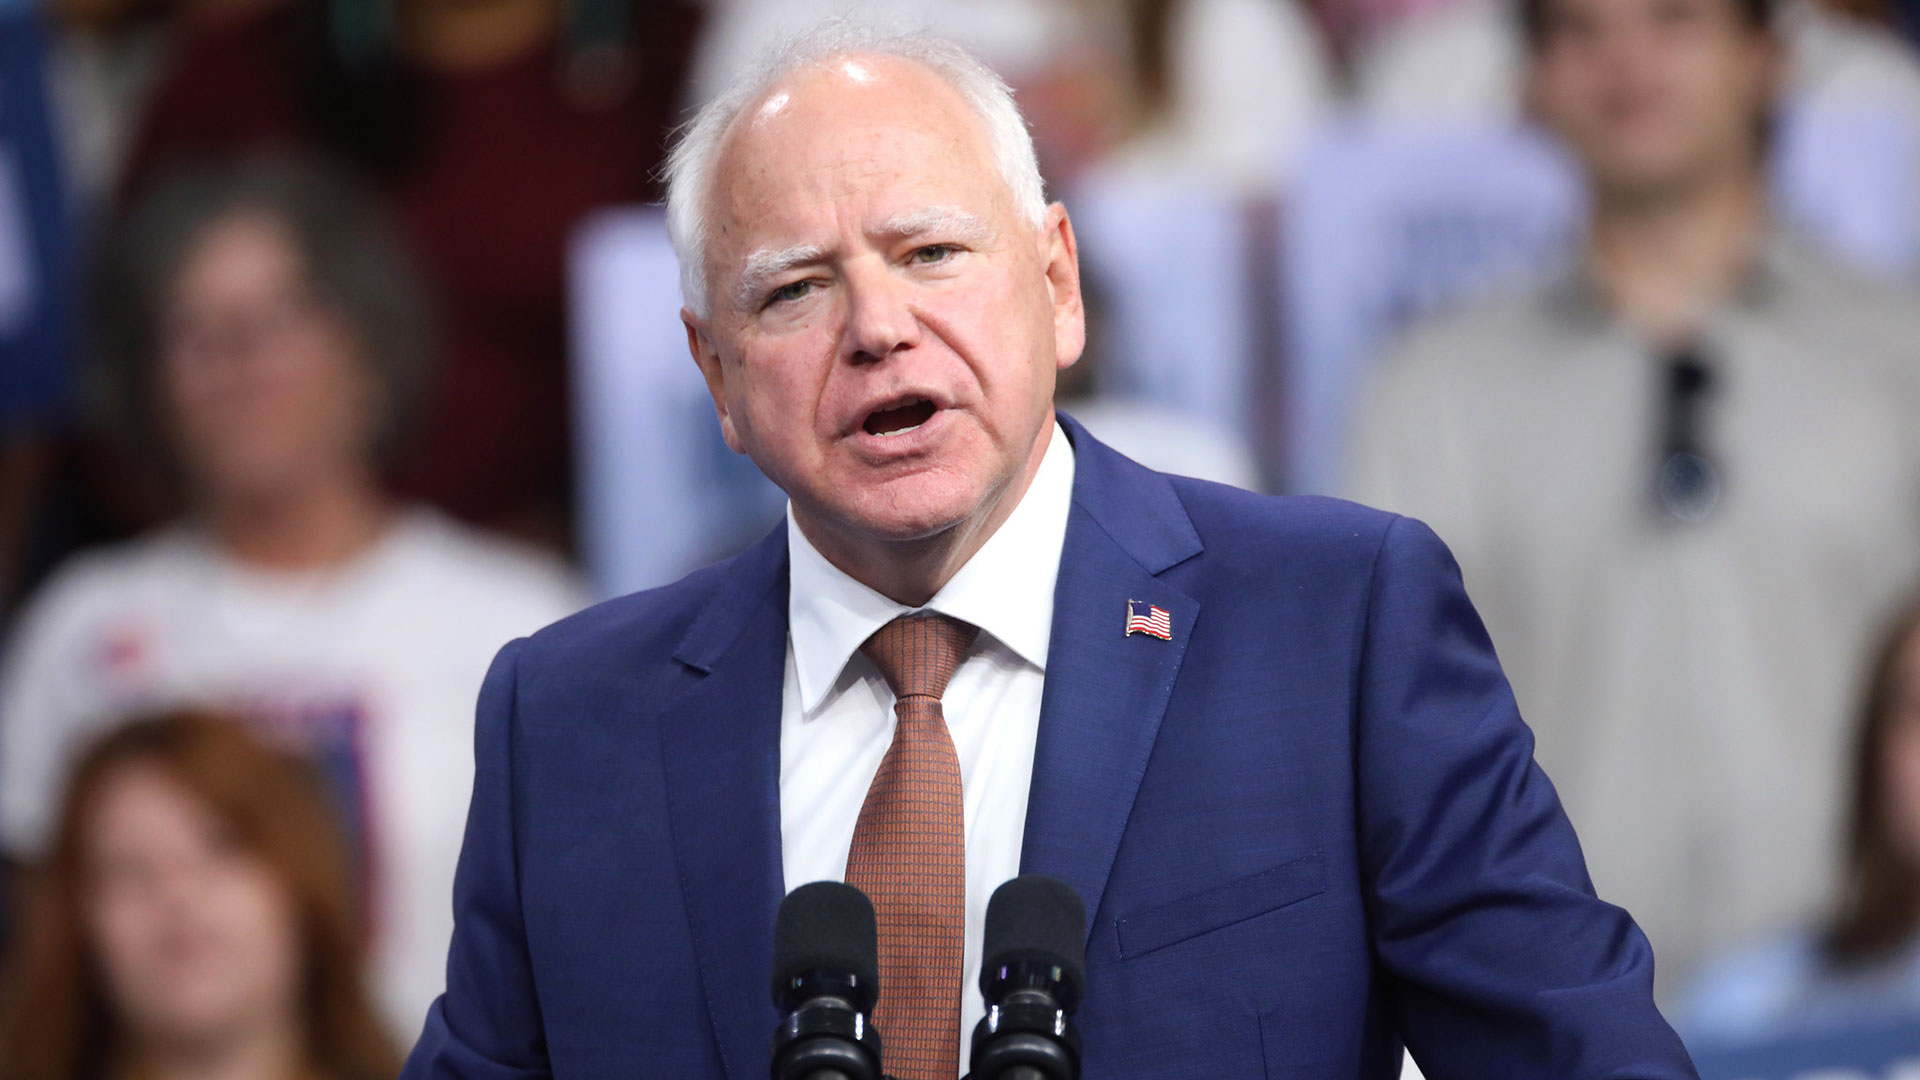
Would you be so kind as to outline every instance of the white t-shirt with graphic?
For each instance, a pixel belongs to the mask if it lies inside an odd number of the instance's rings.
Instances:
[[[558,561],[480,535],[428,510],[408,510],[366,552],[340,567],[310,572],[266,572],[231,561],[203,532],[182,525],[128,544],[78,556],[53,577],[23,614],[0,670],[0,845],[17,858],[33,858],[47,843],[71,761],[93,736],[129,716],[179,705],[203,705],[238,712],[280,744],[308,753],[319,763],[344,815],[371,931],[373,992],[398,1040],[417,1036],[427,1007],[442,988],[452,924],[451,888],[471,787],[473,709],[486,668],[499,647],[583,606],[584,594]]]

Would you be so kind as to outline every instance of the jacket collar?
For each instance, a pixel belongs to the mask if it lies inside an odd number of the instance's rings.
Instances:
[[[1160,576],[1201,554],[1203,545],[1170,480],[1095,442],[1076,422],[1062,418],[1077,451],[1075,495],[1056,592],[1054,623],[1022,852],[1022,872],[1052,875],[1072,885],[1084,900],[1091,927],[1100,922],[1108,877],[1200,611],[1199,601]],[[1166,611],[1172,640],[1127,631],[1127,608],[1135,601]]]
[[[1054,615],[1022,858],[1022,872],[1048,873],[1073,885],[1097,922],[1106,882],[1199,611],[1199,602],[1157,576],[1201,553],[1201,543],[1170,481],[1101,445],[1064,413],[1059,419],[1075,450],[1073,498],[1055,591]],[[775,1014],[768,995],[774,913],[784,892],[779,816],[779,733],[787,627],[788,553],[783,525],[717,572],[715,590],[673,654],[702,677],[662,709],[660,728],[677,870],[715,1036],[726,1070],[734,1080],[756,1080],[765,1073]],[[1124,632],[1127,602],[1137,600],[1168,611],[1173,640]]]

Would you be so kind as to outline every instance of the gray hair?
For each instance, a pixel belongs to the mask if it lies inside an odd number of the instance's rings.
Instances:
[[[684,301],[696,314],[708,314],[705,257],[709,233],[708,204],[714,184],[714,169],[726,136],[738,115],[773,85],[798,70],[844,56],[857,54],[896,58],[921,65],[943,79],[966,100],[981,121],[1001,173],[1012,192],[1016,211],[1036,228],[1044,220],[1047,203],[1032,137],[1007,84],[990,68],[953,42],[923,31],[899,30],[833,19],[799,35],[776,42],[757,63],[740,73],[684,127],[665,164],[667,228],[678,260]]]

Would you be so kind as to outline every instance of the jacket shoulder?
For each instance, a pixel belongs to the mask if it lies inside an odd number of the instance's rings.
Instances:
[[[523,675],[591,678],[613,672],[637,676],[671,661],[676,650],[728,581],[743,556],[706,566],[673,583],[597,603],[541,629],[526,640],[519,663]]]
[[[1255,554],[1267,560],[1315,561],[1358,554],[1369,561],[1400,516],[1335,497],[1312,495],[1272,496],[1190,478],[1168,477],[1210,555]]]
[[[1214,594],[1306,604],[1330,619],[1361,612],[1372,603],[1383,576],[1401,589],[1413,580],[1437,586],[1459,578],[1458,565],[1445,541],[1421,520],[1322,495],[1266,496],[1201,481],[1175,479],[1175,486],[1204,547],[1204,558],[1195,564],[1196,586]]]

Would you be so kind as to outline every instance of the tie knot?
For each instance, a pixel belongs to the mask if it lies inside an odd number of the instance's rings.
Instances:
[[[940,699],[953,674],[971,646],[978,632],[977,627],[946,615],[926,614],[900,616],[875,632],[862,646],[862,650],[876,665],[897,697],[922,696]]]

